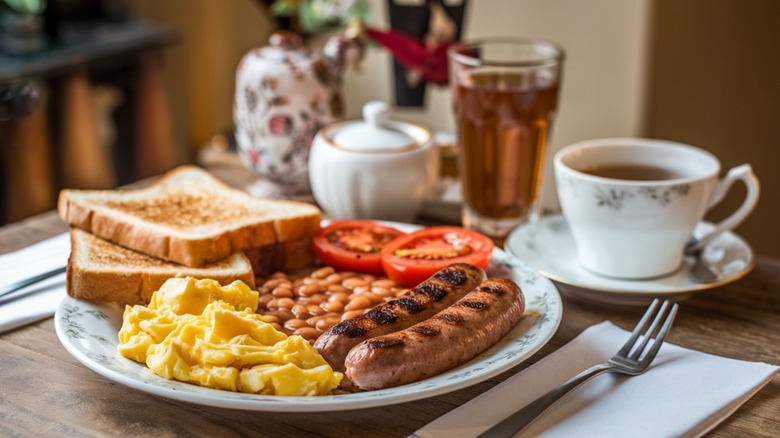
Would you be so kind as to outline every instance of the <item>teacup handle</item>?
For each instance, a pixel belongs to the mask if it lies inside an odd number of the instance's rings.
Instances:
[[[719,182],[715,189],[710,202],[707,208],[710,209],[722,201],[734,182],[741,180],[745,183],[747,190],[746,197],[741,206],[735,212],[725,219],[718,223],[714,229],[706,235],[691,242],[686,246],[685,254],[694,254],[700,251],[713,239],[724,231],[733,229],[741,223],[750,213],[754,208],[758,200],[760,191],[760,185],[758,180],[749,164],[744,164],[730,169],[724,179]]]

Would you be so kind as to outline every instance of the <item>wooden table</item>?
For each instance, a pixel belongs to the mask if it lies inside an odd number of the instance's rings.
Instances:
[[[83,366],[66,352],[57,339],[52,318],[0,335],[0,436],[225,436],[242,435],[277,437],[286,436],[379,437],[406,436],[427,423],[468,401],[570,341],[587,327],[608,319],[624,328],[631,329],[644,309],[583,303],[564,296],[563,321],[553,339],[528,361],[497,377],[472,387],[437,397],[392,406],[344,412],[308,414],[290,414],[251,412],[207,407],[164,399],[131,389],[102,377]],[[753,272],[735,283],[703,293],[683,302],[677,321],[668,341],[689,348],[738,359],[780,364],[780,261],[760,257]],[[780,376],[776,376],[769,384],[714,430],[709,435],[736,437],[755,436],[780,437]],[[12,251],[66,230],[66,226],[52,212],[0,228],[0,253]]]

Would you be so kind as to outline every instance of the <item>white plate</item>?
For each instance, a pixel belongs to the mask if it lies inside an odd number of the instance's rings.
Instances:
[[[123,308],[117,305],[82,301],[67,296],[60,305],[54,317],[57,336],[68,352],[90,369],[121,384],[159,396],[209,406],[260,411],[293,412],[339,411],[388,405],[421,399],[457,390],[484,381],[505,371],[524,361],[546,344],[556,331],[562,316],[562,302],[558,292],[552,283],[525,264],[496,248],[489,272],[493,275],[509,274],[521,287],[526,297],[526,315],[514,329],[491,348],[464,365],[434,377],[408,385],[378,391],[314,397],[269,396],[222,391],[164,379],[151,373],[147,367],[117,354],[117,335],[122,323]]]
[[[726,232],[716,238],[705,248],[707,253],[728,253],[734,260],[724,267],[724,279],[718,282],[706,284],[695,282],[689,275],[694,260],[690,257],[685,257],[682,268],[668,276],[646,280],[625,280],[599,276],[584,269],[578,262],[575,242],[564,217],[560,215],[546,217],[535,223],[518,227],[508,236],[505,246],[506,251],[538,270],[541,274],[564,285],[559,289],[565,294],[581,298],[614,304],[644,305],[656,296],[678,301],[689,297],[696,293],[729,283],[742,277],[750,271],[755,264],[752,250],[746,242],[733,233]],[[712,228],[712,224],[701,222],[693,233],[698,235]]]

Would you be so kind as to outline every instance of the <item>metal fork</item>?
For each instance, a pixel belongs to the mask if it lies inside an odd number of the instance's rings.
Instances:
[[[589,380],[605,372],[616,372],[634,376],[645,372],[657,354],[674,320],[678,310],[678,304],[671,304],[668,300],[664,301],[659,311],[659,299],[655,299],[633,331],[629,339],[617,353],[606,362],[587,369],[508,417],[481,434],[479,438],[511,437],[525,428],[556,402],[573,390]],[[648,351],[644,352],[653,335],[658,329],[660,324],[660,329]],[[648,324],[652,318],[652,323],[646,331]]]

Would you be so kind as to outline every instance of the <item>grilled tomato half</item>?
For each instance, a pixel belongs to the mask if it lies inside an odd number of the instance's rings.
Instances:
[[[478,232],[457,227],[445,226],[437,226],[424,229],[413,233],[398,237],[383,247],[381,254],[381,259],[385,274],[391,279],[408,287],[414,287],[422,282],[445,266],[455,263],[467,263],[485,269],[490,263],[494,246],[493,241],[486,236]]]
[[[320,231],[313,239],[313,247],[316,255],[323,264],[334,267],[339,270],[354,271],[379,275],[384,275],[380,258],[381,250],[390,242],[405,233],[394,228],[375,222],[367,220],[344,220],[335,221]]]

